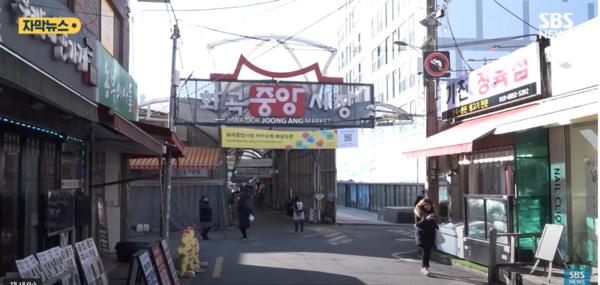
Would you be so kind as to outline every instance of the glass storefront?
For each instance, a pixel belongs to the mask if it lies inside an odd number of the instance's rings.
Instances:
[[[515,143],[516,157],[515,168],[516,194],[516,217],[515,224],[517,232],[522,233],[541,233],[546,223],[550,223],[550,196],[549,189],[550,185],[549,166],[549,153],[548,130],[544,128],[537,128],[515,134]],[[535,239],[531,238],[520,238],[518,244],[518,256],[520,260],[527,260],[532,258],[537,247]]]
[[[572,254],[573,262],[578,263],[583,263],[597,266],[597,245],[598,197],[597,162],[598,154],[597,148],[598,142],[598,137],[597,122],[591,122],[571,126],[569,129],[569,151],[570,155],[568,172],[570,176],[570,196],[571,204],[570,208],[571,230],[571,240],[570,245]]]

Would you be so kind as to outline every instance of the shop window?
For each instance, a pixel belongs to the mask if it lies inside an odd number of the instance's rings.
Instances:
[[[516,152],[515,169],[515,181],[517,193],[516,208],[516,212],[517,220],[516,225],[518,233],[541,233],[545,224],[550,222],[550,197],[549,193],[550,185],[548,149],[548,130],[544,128],[538,128],[527,131],[515,133],[515,148]],[[521,260],[531,259],[536,249],[535,239],[531,238],[520,238],[518,244],[518,255]]]
[[[22,147],[23,151],[21,157],[21,195],[24,202],[24,206],[22,210],[24,217],[24,232],[27,233],[24,237],[24,255],[30,255],[38,252],[40,248],[41,236],[40,209],[39,181],[40,159],[40,141],[33,138],[26,138]]]
[[[598,135],[597,122],[575,125],[569,127],[570,151],[570,175],[571,193],[570,192],[571,201],[570,212],[572,224],[572,233],[571,242],[573,249],[573,262],[580,263],[596,266],[598,258],[597,254],[598,250],[597,242],[598,202],[598,170],[597,172],[598,156],[597,148],[598,140]]]
[[[5,133],[0,135],[0,231],[2,234],[2,239],[0,239],[0,276],[2,276],[8,271],[12,270],[14,266],[14,260],[19,258],[18,244],[20,239],[18,228],[19,228],[19,214],[17,205],[19,201],[18,193],[19,181],[19,160],[21,152],[19,135],[10,133]]]

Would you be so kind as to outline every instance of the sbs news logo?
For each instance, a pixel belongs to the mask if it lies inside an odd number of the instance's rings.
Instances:
[[[18,22],[18,33],[21,34],[77,34],[81,29],[81,23],[79,19],[72,17],[19,17]]]

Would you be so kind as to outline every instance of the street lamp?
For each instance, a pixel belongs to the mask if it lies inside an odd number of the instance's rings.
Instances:
[[[403,41],[394,41],[393,43],[401,48],[404,47],[408,47],[418,51],[422,51],[422,48],[412,45]]]

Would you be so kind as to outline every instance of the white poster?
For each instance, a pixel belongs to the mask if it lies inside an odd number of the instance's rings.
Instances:
[[[15,261],[19,274],[21,278],[41,278],[44,282],[47,278],[44,273],[42,269],[40,264],[34,255],[30,255],[24,259],[18,260]]]
[[[92,238],[79,242],[75,244],[80,263],[82,268],[84,272],[84,276],[86,280],[87,284],[94,284],[108,285],[108,280],[104,268],[93,239]]]
[[[63,264],[66,270],[70,271],[71,273],[70,275],[62,279],[63,285],[80,285],[80,279],[74,252],[73,247],[70,245],[61,249],[61,253]]]
[[[337,148],[353,148],[358,147],[358,129],[338,129],[337,132]]]
[[[59,247],[55,247],[48,250],[37,253],[36,255],[39,261],[41,267],[48,280],[49,279],[53,279],[58,277],[64,273],[65,269],[63,265],[61,253]]]

